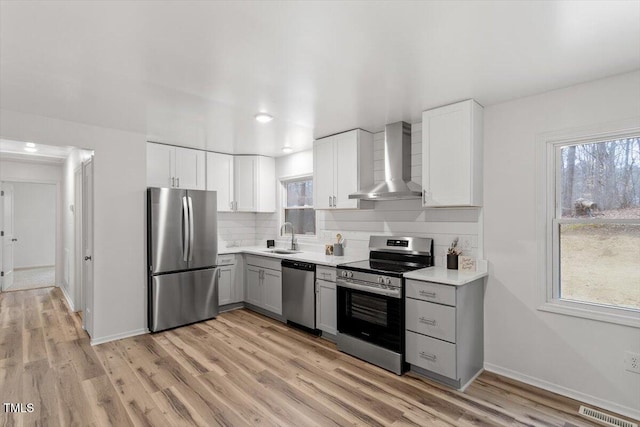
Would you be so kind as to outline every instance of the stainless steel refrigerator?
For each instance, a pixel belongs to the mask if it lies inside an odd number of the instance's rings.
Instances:
[[[155,332],[215,317],[218,313],[218,271],[216,267],[217,251],[217,194],[213,191],[186,190],[163,188],[148,188],[147,194],[148,272],[148,283],[149,303],[148,307],[149,329]]]

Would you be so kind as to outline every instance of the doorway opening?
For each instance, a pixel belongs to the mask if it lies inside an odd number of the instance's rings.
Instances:
[[[0,292],[22,291],[47,286],[55,286],[62,292],[71,310],[82,314],[82,326],[91,336],[93,327],[92,314],[93,302],[92,298],[93,276],[92,260],[93,236],[93,151],[72,147],[53,146],[0,139]]]
[[[55,286],[55,255],[57,211],[57,185],[49,183],[19,182],[3,181],[0,186],[2,192],[4,225],[2,230],[4,235],[3,252],[6,256],[6,270],[3,265],[3,291],[13,291]]]

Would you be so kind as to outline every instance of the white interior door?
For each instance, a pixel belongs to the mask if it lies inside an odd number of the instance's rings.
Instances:
[[[2,229],[3,233],[2,240],[2,290],[7,291],[13,284],[13,270],[14,258],[13,245],[16,240],[14,236],[14,220],[13,215],[14,211],[13,196],[14,192],[13,188],[13,184],[7,183],[2,183],[1,188],[2,210],[1,215],[3,218]]]
[[[82,273],[83,273],[83,259],[84,255],[83,251],[82,228],[83,209],[82,205],[83,179],[83,174],[82,165],[74,171],[74,249],[73,260],[75,295],[76,306],[78,310],[83,312],[82,321],[82,327],[86,329],[85,321],[86,317],[85,312],[84,289]]]
[[[83,255],[82,266],[82,281],[84,300],[81,304],[84,308],[83,318],[85,330],[93,337],[93,310],[94,306],[93,301],[93,246],[94,248],[93,239],[94,234],[93,223],[93,158],[83,163],[82,208],[82,251]]]

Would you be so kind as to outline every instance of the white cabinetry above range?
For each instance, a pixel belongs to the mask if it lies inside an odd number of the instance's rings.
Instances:
[[[483,109],[474,99],[461,102],[426,111],[422,115],[422,157],[423,207],[482,206],[483,120]]]
[[[358,129],[316,140],[314,144],[314,206],[317,210],[373,208],[373,202],[349,199],[349,194],[357,192],[363,187],[367,187],[373,184],[373,137],[371,133]]]
[[[205,190],[205,152],[200,150],[191,149],[156,143],[147,143],[147,185],[150,187],[160,187]]]

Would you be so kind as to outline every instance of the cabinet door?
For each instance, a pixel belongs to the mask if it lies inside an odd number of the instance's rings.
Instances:
[[[337,332],[337,297],[336,284],[322,280],[317,280],[318,302],[319,303],[316,309],[319,314],[317,317],[317,328],[321,330],[335,335]]]
[[[175,167],[175,147],[161,144],[151,143],[147,143],[147,186],[152,187],[163,187],[170,188],[175,185],[174,173]]]
[[[262,288],[262,275],[264,270],[252,266],[248,266],[245,271],[246,271],[246,301],[254,305],[261,307],[263,306]]]
[[[333,204],[334,190],[334,137],[330,137],[319,140],[314,143],[314,209],[331,209]]]
[[[175,162],[176,187],[186,189],[204,190],[206,188],[205,175],[205,152],[200,150],[190,149],[180,147],[176,147]]]
[[[234,170],[234,160],[232,155],[208,152],[206,155],[206,189],[209,191],[217,191],[217,207],[218,211],[227,212],[232,211]]]
[[[482,117],[482,108],[472,100],[459,103],[423,112],[423,167],[423,185],[425,192],[423,199],[423,206],[471,206],[480,204],[481,191],[477,191],[480,187],[482,178],[480,166],[475,164],[481,163],[481,146],[475,147],[481,142],[481,123],[479,128],[473,115]]]
[[[242,211],[255,212],[257,209],[257,191],[256,186],[257,178],[256,174],[257,170],[257,160],[255,156],[234,156],[234,188],[236,208],[237,211]]]
[[[276,208],[276,195],[275,172],[275,158],[260,156],[257,159],[258,170],[257,183],[258,187],[257,196],[257,212],[275,212]]]
[[[270,311],[280,315],[282,314],[282,285],[281,272],[272,270],[264,270],[263,287],[264,308]]]
[[[229,304],[233,302],[234,298],[234,276],[235,266],[224,266],[219,268],[219,278],[218,282],[219,286],[218,292],[219,298],[219,305]]]
[[[336,200],[335,207],[341,209],[350,209],[358,207],[358,201],[354,199],[349,199],[349,194],[359,191],[358,172],[359,174],[358,149],[358,131],[355,130],[338,135],[335,144],[335,163],[336,167],[335,174],[335,192]]]

